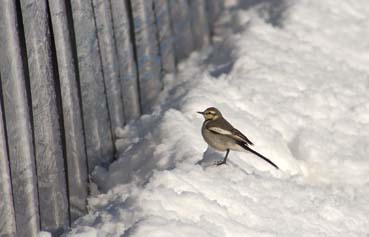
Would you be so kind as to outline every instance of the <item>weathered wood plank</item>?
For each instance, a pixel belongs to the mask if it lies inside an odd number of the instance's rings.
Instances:
[[[76,44],[79,76],[81,91],[83,117],[85,133],[89,171],[91,173],[96,165],[108,165],[113,158],[114,151],[110,124],[107,103],[105,88],[103,77],[100,51],[96,31],[97,31],[94,18],[93,7],[91,1],[79,0],[73,0],[71,4]]]
[[[15,1],[11,0],[3,0],[0,9],[0,48],[0,61],[1,79],[3,94],[8,146],[10,167],[12,177],[13,197],[16,222],[17,236],[23,237],[36,237],[39,230],[39,214],[35,162],[32,135],[30,109],[28,103],[28,98],[26,88],[26,66],[22,59],[22,52],[20,38],[20,30],[21,23],[17,17],[17,10]]]
[[[157,29],[155,23],[152,0],[131,0],[131,7],[133,19],[136,54],[136,59],[138,67],[141,104],[143,114],[151,111],[152,107],[155,103],[161,89],[162,89],[161,74],[161,65],[157,37]]]
[[[128,15],[126,1],[122,0],[111,0],[112,11],[113,21],[113,27],[115,39],[115,44],[117,52],[118,58],[118,64],[119,74],[123,97],[124,109],[124,116],[127,121],[138,118],[141,113],[140,105],[139,100],[138,81],[137,74],[137,66],[134,57],[134,51],[132,43],[131,28]]]
[[[85,140],[83,132],[82,113],[80,103],[80,98],[78,80],[78,75],[72,43],[71,23],[68,19],[68,15],[67,8],[63,0],[49,0],[49,6],[52,23],[59,76],[59,80],[61,95],[62,110],[63,116],[64,134],[65,154],[67,166],[68,183],[70,211],[70,216],[72,222],[81,216],[87,213],[88,180],[87,162]]]
[[[41,228],[55,234],[60,234],[69,227],[69,208],[68,203],[63,149],[62,145],[60,119],[59,117],[55,86],[55,82],[57,78],[56,72],[54,67],[55,59],[52,50],[50,18],[48,11],[46,0],[21,0],[21,6],[25,37],[31,91],[34,139],[37,173]]]

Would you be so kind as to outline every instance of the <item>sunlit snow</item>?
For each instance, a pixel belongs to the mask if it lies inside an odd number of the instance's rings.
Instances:
[[[119,139],[116,143],[121,156],[107,169],[97,168],[92,177],[102,193],[89,199],[90,213],[76,221],[74,228],[65,235],[74,237],[95,236],[154,237],[184,236],[219,237],[258,236],[369,236],[369,27],[369,5],[367,0],[325,0],[265,1],[246,1],[242,4],[230,4],[220,20],[213,46],[200,52],[193,53],[190,58],[179,65],[179,74],[175,77],[165,77],[165,88],[152,114],[147,114],[116,132]],[[203,117],[195,112],[211,106],[217,107],[228,121],[245,134],[255,144],[254,149],[268,157],[280,167],[279,171],[250,153],[230,152],[228,165],[214,166],[212,160],[222,159],[223,153],[202,156],[207,147],[200,133]]]

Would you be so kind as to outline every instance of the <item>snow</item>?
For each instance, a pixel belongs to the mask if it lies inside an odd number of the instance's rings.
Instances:
[[[151,237],[182,236],[222,237],[229,236],[369,236],[369,113],[369,42],[369,6],[366,0],[326,1],[301,0],[295,1],[266,1],[244,1],[237,6],[237,1],[232,1],[219,23],[214,46],[192,54],[189,59],[181,63],[178,75],[165,77],[165,88],[153,112],[117,130],[119,157],[108,169],[98,167],[93,174],[93,179],[102,193],[89,198],[90,213],[76,221],[71,231],[64,235],[72,237],[97,236]],[[209,150],[201,135],[202,116],[196,113],[212,106],[217,107],[228,121],[245,134],[255,144],[254,149],[266,156],[279,166],[279,171],[254,155],[244,152],[230,152],[228,165],[216,167],[213,162],[222,158],[225,154]]]
[[[41,231],[38,233],[38,237],[51,237],[51,233],[45,231]]]

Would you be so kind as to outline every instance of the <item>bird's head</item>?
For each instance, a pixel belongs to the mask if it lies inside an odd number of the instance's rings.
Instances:
[[[205,111],[201,112],[198,112],[198,113],[203,115],[206,121],[207,120],[214,120],[220,118],[222,115],[220,111],[214,107],[209,107],[211,108],[207,108]]]

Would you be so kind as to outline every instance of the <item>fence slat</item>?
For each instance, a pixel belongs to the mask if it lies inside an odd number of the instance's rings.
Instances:
[[[88,176],[96,165],[108,166],[114,157],[114,130],[143,113],[150,113],[164,84],[162,80],[166,73],[176,73],[176,63],[188,56],[193,50],[207,46],[214,31],[214,24],[223,9],[224,0],[75,0],[71,1],[57,0],[3,0],[0,9],[0,204],[0,235],[36,237],[40,229],[50,232],[56,236],[64,232],[74,220],[87,212],[87,201],[89,180]]]
[[[20,39],[18,33],[18,24],[15,1],[11,0],[5,0],[1,2],[0,13],[0,60],[1,80],[3,92],[4,108],[6,123],[10,167],[12,176],[13,197],[16,222],[17,236],[36,237],[39,230],[39,217],[34,152],[32,142],[32,133],[30,121],[30,116],[25,83],[25,66],[22,61],[22,52],[20,46]]]
[[[15,218],[14,214],[12,192],[11,187],[11,183],[9,169],[8,157],[6,143],[5,129],[3,121],[2,99],[0,95],[0,194],[1,198],[0,207],[0,236],[9,236],[7,237],[15,236],[16,232],[15,223]]]
[[[207,19],[206,2],[203,0],[189,0],[189,7],[190,5],[192,31],[193,35],[194,47],[196,49],[200,49],[209,45],[210,43],[210,35],[208,17]]]
[[[194,48],[192,32],[191,27],[191,23],[189,7],[187,0],[168,0],[170,13],[172,29],[174,42],[175,54],[176,63],[185,58],[189,55]]]
[[[158,37],[160,53],[162,68],[162,76],[167,73],[172,73],[176,72],[175,58],[174,53],[173,37],[170,22],[169,9],[167,0],[154,0],[154,8],[156,23],[158,30]]]
[[[88,186],[87,163],[83,130],[82,118],[78,88],[77,75],[75,64],[73,60],[73,54],[71,42],[70,23],[69,25],[65,2],[62,0],[49,0],[49,4],[52,23],[56,50],[58,67],[61,95],[62,102],[65,148],[67,167],[69,194],[70,214],[72,222],[82,215],[87,213],[87,205],[86,201],[88,193]]]
[[[131,6],[135,36],[136,57],[138,68],[142,113],[149,113],[162,87],[161,78],[161,65],[156,33],[157,31],[154,18],[153,5],[152,0],[131,0]]]
[[[112,15],[111,10],[110,1],[102,0],[93,0],[94,11],[97,30],[98,39],[102,61],[103,73],[107,97],[109,111],[112,129],[112,133],[113,137],[115,136],[115,132],[114,132],[117,127],[123,127],[124,123],[124,117],[122,97],[121,88],[119,81],[119,67],[117,54],[115,46],[113,30]]]
[[[137,71],[137,67],[135,63],[132,43],[131,41],[129,20],[128,16],[127,11],[126,1],[122,0],[111,0],[112,11],[113,21],[113,25],[115,40],[115,44],[118,56],[119,64],[118,63],[119,72],[119,76],[123,95],[124,111],[125,120],[129,120],[138,118],[141,112],[140,109],[139,99]]]
[[[52,233],[59,234],[63,232],[69,225],[69,210],[66,187],[66,181],[64,165],[64,158],[56,97],[55,82],[57,76],[54,71],[51,44],[49,19],[46,0],[21,0],[21,4],[24,28],[31,89],[33,116],[35,149],[37,169],[41,228]]]
[[[91,173],[96,165],[107,165],[112,160],[114,151],[110,124],[104,85],[103,78],[101,61],[94,20],[93,8],[91,1],[79,0],[75,0],[71,2],[76,44],[82,100],[82,107],[86,142],[89,171]]]
[[[206,5],[208,17],[209,25],[209,27],[211,35],[214,35],[215,32],[214,31],[215,23],[219,17],[224,7],[224,1],[226,0],[206,0]]]

